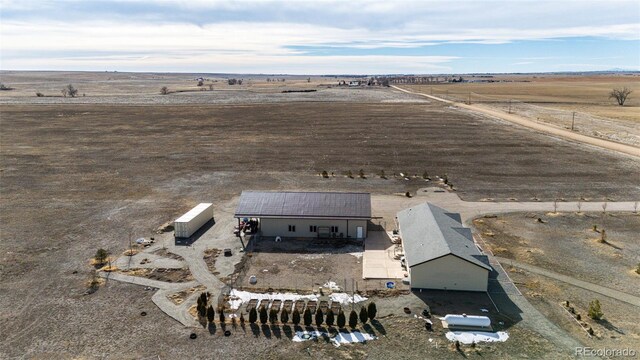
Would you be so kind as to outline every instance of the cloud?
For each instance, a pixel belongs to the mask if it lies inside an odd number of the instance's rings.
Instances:
[[[332,68],[330,61],[346,61],[350,64],[362,64],[360,72],[373,72],[381,67],[374,60],[380,61],[378,49],[396,49],[394,62],[387,62],[388,72],[417,72],[421,69],[450,69],[453,61],[468,55],[435,51],[445,45],[498,45],[521,41],[542,41],[581,38],[582,37],[631,41],[635,46],[640,39],[640,11],[636,1],[582,2],[532,1],[503,2],[495,1],[405,1],[401,2],[368,0],[354,1],[321,0],[313,1],[137,0],[0,0],[3,11],[0,32],[2,39],[0,58],[3,69],[28,68],[46,69],[51,66],[62,68],[91,67],[102,69],[124,66],[132,69],[134,60],[141,71],[146,65],[157,68],[178,69],[208,69],[207,63],[215,64],[223,71],[254,65],[254,71],[270,72],[287,64],[294,69],[306,64],[308,73]],[[325,54],[309,53],[304,47],[327,47],[335,50]],[[417,48],[431,48],[435,50],[423,50],[423,56],[402,56]]]

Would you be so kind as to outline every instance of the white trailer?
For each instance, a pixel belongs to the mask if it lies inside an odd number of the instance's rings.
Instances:
[[[206,223],[213,218],[213,203],[201,203],[177,219],[174,224],[174,233],[176,238],[187,238],[191,236]]]

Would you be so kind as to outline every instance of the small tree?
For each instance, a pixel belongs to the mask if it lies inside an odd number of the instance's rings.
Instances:
[[[215,317],[215,311],[211,305],[207,308],[207,318],[209,323],[211,323],[214,321]]]
[[[44,94],[40,92],[36,92],[36,96],[39,97],[44,97]]]
[[[326,170],[323,170],[322,173],[322,177],[324,178],[328,178],[329,176]]]
[[[640,263],[638,263],[636,267],[635,272],[638,274],[640,274]]]
[[[162,95],[166,95],[170,92],[169,91],[168,87],[164,86],[162,88],[161,86],[160,93]]]
[[[71,84],[70,84],[66,86],[67,94],[73,98],[74,97],[76,97],[78,90]]]
[[[366,176],[363,169],[360,169],[359,172],[359,177],[364,179],[365,177],[366,179]]]
[[[106,262],[108,255],[109,255],[107,250],[101,248],[97,250],[97,251],[94,258],[97,264],[103,264]]]
[[[67,89],[65,88],[64,87],[61,91],[61,92],[64,98],[65,97],[67,96]]]
[[[282,312],[281,313],[281,321],[284,325],[285,324],[289,321],[289,315],[287,310],[283,308]]]
[[[429,177],[427,172],[425,171],[422,176],[423,178],[423,179],[427,180]]]
[[[341,310],[340,310],[337,317],[337,326],[340,328],[344,328],[346,324],[346,318],[344,312]]]
[[[310,308],[306,308],[303,314],[304,325],[306,326],[310,326],[312,323],[312,315],[309,309]]]
[[[380,178],[385,179],[386,179],[386,175],[384,170],[381,170],[380,174]]]
[[[278,316],[278,311],[277,313],[276,309],[272,308],[269,313],[269,321],[272,325],[273,324],[277,323],[278,319],[277,314]]]
[[[595,299],[589,303],[588,316],[593,319],[596,320],[600,320],[603,316],[604,315],[601,309],[601,307],[600,303],[598,299]]]
[[[315,315],[315,320],[316,326],[320,327],[322,324],[324,320],[323,318],[323,314],[321,310],[319,308]]]
[[[360,320],[363,324],[366,324],[368,320],[368,314],[367,310],[364,306],[362,307],[361,307],[359,316]]]
[[[297,326],[300,322],[300,314],[298,309],[297,308],[293,310],[292,315],[292,323]]]
[[[221,324],[224,324],[225,322],[225,316],[224,311],[221,307],[219,310],[219,320]]]
[[[199,79],[197,85],[198,87],[202,87],[204,85],[204,81],[201,79]]]
[[[352,329],[356,327],[358,322],[358,316],[355,310],[353,310],[350,312],[349,321],[349,325]]]
[[[614,89],[613,88],[609,95],[609,98],[613,98],[617,101],[618,105],[623,106],[627,98],[632,92],[632,90],[631,90],[626,87],[622,88]]]
[[[252,325],[253,324],[257,321],[257,312],[255,308],[252,308],[249,313],[249,321]]]
[[[353,174],[351,170],[348,170],[347,175],[348,176],[346,177],[353,178]]]
[[[267,323],[267,319],[268,317],[266,308],[263,306],[261,306],[259,311],[259,315],[261,324],[265,324]]]
[[[205,304],[201,302],[199,302],[197,306],[197,310],[200,317],[205,317],[206,315],[207,309]]]
[[[333,312],[332,309],[328,309],[327,311],[326,320],[325,320],[327,325],[329,326],[333,326],[335,321],[335,317]],[[640,266],[639,267],[640,269]]]
[[[368,317],[372,320],[374,320],[377,314],[377,308],[375,303],[374,302],[370,302],[372,303],[369,303],[367,309]]]

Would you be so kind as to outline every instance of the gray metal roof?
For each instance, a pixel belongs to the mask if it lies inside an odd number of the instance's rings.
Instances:
[[[426,203],[400,211],[397,215],[407,264],[410,267],[433,260],[440,257],[451,254],[475,264],[490,271],[487,256],[480,253],[473,240],[471,230],[463,226],[459,214],[449,212],[430,203]]]
[[[366,219],[371,219],[371,202],[369,193],[314,192],[271,192],[243,191],[234,217],[290,217],[313,218],[333,218]]]

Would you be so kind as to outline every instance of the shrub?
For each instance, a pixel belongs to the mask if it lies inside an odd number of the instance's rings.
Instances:
[[[351,170],[348,170],[347,175],[348,178],[353,178],[353,174]]]
[[[252,325],[253,324],[257,321],[257,312],[255,308],[252,308],[249,313],[249,321]]]
[[[277,318],[278,312],[274,309],[272,308],[269,313],[269,321],[271,324],[275,324],[278,320],[278,316]]]
[[[384,170],[381,170],[380,174],[380,178],[385,179],[386,179],[386,175]]]
[[[97,251],[94,258],[97,264],[104,264],[106,261],[109,254],[107,250],[101,248],[97,250]]]
[[[372,303],[369,303],[367,309],[368,317],[372,320],[374,320],[377,314],[377,308],[375,303],[374,302],[370,302]]]
[[[169,90],[168,87],[164,86],[162,88],[161,86],[160,93],[161,95],[165,95],[169,94]]]
[[[601,309],[601,307],[600,303],[598,299],[594,299],[589,303],[588,316],[593,319],[596,320],[600,320],[603,316],[604,315]]]
[[[360,320],[363,324],[367,323],[368,319],[368,315],[367,310],[364,306],[360,309],[360,313],[359,316]]]
[[[326,170],[323,170],[322,173],[322,177],[324,178],[328,178],[329,176]]]
[[[640,274],[640,263],[638,263],[635,271],[637,274]]]
[[[322,324],[324,320],[322,311],[319,308],[318,311],[316,313],[315,318],[316,326],[320,327]]]
[[[207,308],[207,313],[206,315],[209,323],[213,322],[215,318],[215,311],[211,305]]]
[[[337,317],[337,326],[340,328],[344,328],[346,324],[346,320],[344,312],[341,310],[340,310]]]
[[[355,310],[352,310],[349,317],[349,325],[351,328],[355,328],[357,325],[358,320],[358,316]]]
[[[411,194],[408,190],[405,194],[405,195],[407,198],[411,198]]]
[[[267,319],[268,317],[266,308],[263,306],[261,306],[259,312],[259,316],[261,324],[265,324],[267,323]]]
[[[359,177],[364,179],[365,177],[366,179],[366,176],[363,169],[360,169],[359,172]]]
[[[297,308],[293,310],[292,315],[292,323],[297,326],[300,322],[300,314],[298,309]]]
[[[306,326],[310,326],[312,323],[312,316],[310,311],[309,308],[306,308],[303,314],[304,325]]]
[[[425,171],[422,176],[423,178],[423,179],[427,180],[429,177],[427,172]]]
[[[281,321],[284,325],[285,324],[289,321],[289,315],[287,310],[285,309],[283,309],[281,315]]]
[[[44,97],[44,94],[40,92],[36,92],[36,96],[39,97]]]
[[[327,325],[329,326],[333,326],[334,325],[335,317],[333,312],[332,309],[328,309],[327,311],[326,320],[325,320]]]

